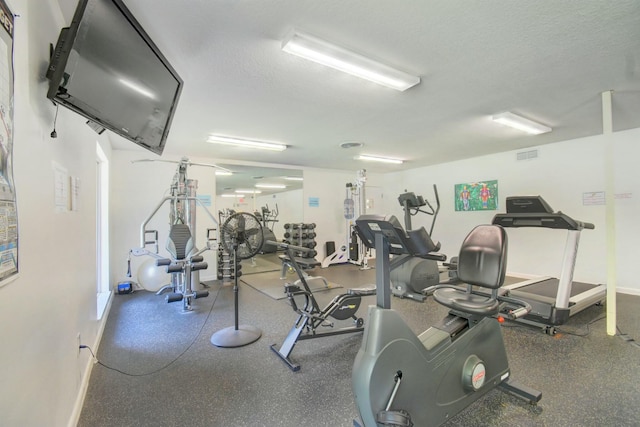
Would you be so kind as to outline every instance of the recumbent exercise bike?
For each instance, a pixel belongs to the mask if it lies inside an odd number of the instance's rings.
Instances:
[[[361,421],[365,427],[390,426],[410,426],[431,427],[443,424],[486,393],[496,387],[535,404],[541,397],[542,393],[511,382],[508,362],[499,322],[495,317],[504,303],[520,307],[507,314],[511,319],[526,315],[531,308],[526,302],[500,295],[499,290],[503,283],[506,271],[507,236],[503,227],[492,225],[481,225],[472,230],[462,244],[459,255],[458,277],[465,285],[437,285],[427,289],[437,302],[451,309],[444,319],[419,335],[415,334],[396,311],[390,309],[389,254],[413,254],[426,244],[423,236],[412,231],[405,233],[396,217],[362,215],[355,223],[366,244],[376,249],[376,267],[377,305],[369,307],[369,316],[361,347],[355,359],[352,374],[353,390]],[[489,290],[491,294],[473,291],[473,286]]]
[[[268,243],[286,251],[287,257],[286,262],[293,267],[299,279],[293,284],[285,284],[284,290],[293,309],[298,315],[296,321],[279,349],[276,344],[269,346],[287,365],[293,371],[300,370],[300,365],[290,359],[291,352],[298,341],[364,331],[364,321],[361,317],[357,317],[356,313],[360,305],[362,296],[373,295],[377,292],[375,287],[366,287],[350,289],[346,292],[335,297],[325,308],[321,310],[308,284],[308,280],[315,279],[305,274],[297,261],[295,252],[307,252],[313,249],[272,241]],[[327,320],[331,317],[337,320],[352,319],[354,323],[352,326],[333,329],[333,323]],[[301,295],[304,299],[304,304],[301,309],[294,299]],[[328,327],[332,329],[319,332],[318,327]]]

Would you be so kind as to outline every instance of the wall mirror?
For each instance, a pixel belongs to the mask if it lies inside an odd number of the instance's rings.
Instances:
[[[282,240],[285,232],[284,225],[288,223],[303,223],[303,170],[285,169],[244,165],[219,164],[225,168],[231,170],[233,174],[227,175],[220,171],[216,172],[216,209],[223,212],[228,209],[253,213],[259,213],[264,221],[262,225],[272,231],[277,240]]]

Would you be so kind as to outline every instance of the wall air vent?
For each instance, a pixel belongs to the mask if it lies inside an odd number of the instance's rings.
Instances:
[[[517,153],[517,161],[533,160],[534,159],[538,158],[538,151],[537,149],[535,150],[525,151]]]

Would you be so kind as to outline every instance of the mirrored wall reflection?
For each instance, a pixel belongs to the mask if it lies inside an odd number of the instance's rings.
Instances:
[[[220,211],[228,209],[258,214],[263,226],[274,234],[265,237],[283,241],[284,230],[284,223],[303,223],[303,171],[299,170],[237,165],[219,164],[225,168],[231,170],[233,174],[227,175],[220,171],[216,172],[216,209]]]

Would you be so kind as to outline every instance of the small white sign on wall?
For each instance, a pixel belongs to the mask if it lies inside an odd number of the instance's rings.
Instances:
[[[54,208],[55,212],[67,212],[69,209],[69,191],[70,183],[68,171],[63,167],[53,161],[54,183]]]
[[[80,209],[78,204],[79,200],[80,185],[80,181],[79,177],[70,176],[70,195],[71,197],[70,202],[70,206],[71,210],[76,212]]]
[[[587,192],[583,193],[583,205],[587,206],[594,205],[605,205],[605,192],[602,191],[598,192]]]

